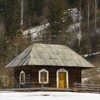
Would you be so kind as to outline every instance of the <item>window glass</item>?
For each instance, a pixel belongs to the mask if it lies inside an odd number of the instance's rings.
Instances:
[[[40,81],[43,82],[47,82],[47,72],[40,72]]]
[[[43,69],[39,71],[39,83],[42,83],[47,84],[49,80],[49,74],[47,70]]]
[[[25,73],[26,72],[22,71],[20,73],[20,84],[25,84]]]

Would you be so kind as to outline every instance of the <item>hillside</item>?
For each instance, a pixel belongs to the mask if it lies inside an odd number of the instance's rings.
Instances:
[[[22,3],[23,0],[10,0],[8,1],[4,0],[0,0],[0,74],[0,85],[2,88],[2,84],[1,80],[4,76],[4,79],[9,81],[7,84],[11,86],[12,83],[10,83],[13,72],[11,69],[5,69],[5,67],[4,66],[18,55],[31,44],[36,42],[57,44],[61,44],[66,45],[68,46],[81,55],[87,54],[91,54],[95,52],[100,52],[100,0],[81,0],[81,3],[80,0],[26,0]],[[91,81],[95,83],[100,83],[99,80],[100,54],[98,55],[92,56],[85,58],[89,61],[96,66],[96,68],[84,71],[83,74],[83,78],[87,78],[91,76],[93,77],[89,80],[89,82],[93,79],[97,79],[97,81]],[[3,86],[6,87],[8,86]]]
[[[93,56],[87,57],[87,60],[92,63],[95,67],[96,68],[85,70],[83,72],[83,76],[82,74],[83,78],[83,82],[95,84],[100,84],[100,54],[98,54]]]

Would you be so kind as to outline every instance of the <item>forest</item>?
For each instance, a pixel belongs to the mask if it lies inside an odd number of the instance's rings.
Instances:
[[[47,43],[58,44],[62,44],[67,45],[81,55],[90,54],[98,52],[100,52],[100,0],[0,0],[0,66],[1,70],[7,63],[13,59],[19,54],[26,48],[33,43],[38,42]],[[43,35],[36,40],[32,40],[31,35],[31,34],[26,35],[28,36],[23,36],[23,32],[28,29],[29,29],[49,23],[49,26],[42,32],[40,33]],[[11,75],[9,70],[5,71],[10,75]],[[74,29],[71,27],[74,26]],[[75,11],[73,10],[76,9]]]

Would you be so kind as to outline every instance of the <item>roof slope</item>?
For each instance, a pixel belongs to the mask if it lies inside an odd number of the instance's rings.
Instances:
[[[30,46],[25,50],[18,56],[14,59],[7,65],[5,66],[8,67],[24,66],[27,65],[38,65],[53,66],[60,66],[75,67],[84,67],[88,68],[91,67],[95,67],[91,64],[78,54],[76,53],[68,47],[63,45],[59,45],[45,44],[34,44]]]

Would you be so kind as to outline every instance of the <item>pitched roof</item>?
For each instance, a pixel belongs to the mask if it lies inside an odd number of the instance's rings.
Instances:
[[[85,67],[83,68],[95,67],[91,64],[78,54],[76,53],[68,47],[63,45],[59,45],[47,44],[36,44],[38,43],[34,44],[30,46],[25,50],[18,56],[14,59],[7,65],[5,66],[8,67],[24,66],[29,65],[38,65],[42,66],[40,65],[49,66],[59,66],[74,67]]]

